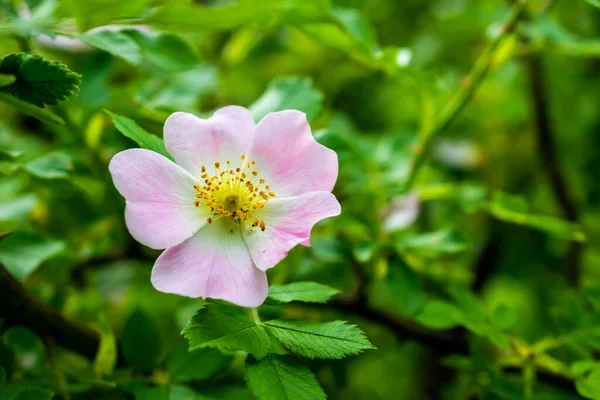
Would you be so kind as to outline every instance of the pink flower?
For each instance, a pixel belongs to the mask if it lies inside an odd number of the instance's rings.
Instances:
[[[297,243],[308,246],[312,226],[320,220],[340,214],[340,205],[331,191],[338,176],[337,153],[315,142],[304,113],[288,110],[269,114],[256,125],[249,110],[235,105],[219,109],[210,119],[201,119],[191,114],[178,112],[168,118],[164,127],[165,146],[174,159],[175,163],[157,153],[143,149],[129,149],[115,155],[108,165],[116,187],[126,200],[125,218],[129,231],[136,240],[153,249],[166,249],[158,258],[153,268],[151,281],[157,290],[186,296],[222,299],[241,306],[255,307],[263,303],[269,290],[265,270],[276,266]]]

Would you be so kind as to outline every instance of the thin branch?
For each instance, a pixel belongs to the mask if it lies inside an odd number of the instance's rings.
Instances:
[[[21,325],[33,331],[43,338],[50,337],[60,346],[80,354],[91,360],[94,360],[100,341],[100,335],[91,328],[77,324],[67,319],[62,315],[29,294],[22,284],[13,277],[4,266],[0,263],[0,317],[5,319],[4,327],[14,325]]]
[[[466,83],[460,86],[454,93],[452,97],[438,116],[430,131],[425,132],[420,146],[417,150],[416,157],[413,161],[405,186],[405,191],[408,191],[413,185],[418,173],[430,151],[433,139],[437,135],[448,127],[459,114],[471,98],[476,90],[482,82],[490,68],[494,60],[499,46],[508,35],[512,32],[523,13],[526,2],[525,0],[519,0],[513,5],[511,15],[504,25],[501,33],[496,36],[476,62],[473,68],[464,81]]]

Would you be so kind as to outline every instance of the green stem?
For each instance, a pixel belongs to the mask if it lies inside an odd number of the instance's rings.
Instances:
[[[261,323],[261,320],[258,312],[258,308],[252,308],[251,311],[251,316],[253,321],[258,325],[262,324]]]
[[[418,173],[430,151],[433,138],[448,127],[468,102],[488,72],[494,60],[500,44],[513,30],[522,14],[523,14],[527,0],[516,1],[513,6],[511,16],[504,25],[502,31],[488,46],[481,56],[479,57],[471,71],[464,81],[466,83],[460,86],[454,93],[446,105],[442,110],[432,125],[432,128],[423,132],[420,146],[417,150],[417,155],[411,166],[404,190],[408,191],[413,185]]]

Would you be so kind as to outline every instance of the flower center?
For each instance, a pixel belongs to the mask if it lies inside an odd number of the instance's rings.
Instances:
[[[276,195],[259,175],[258,171],[254,167],[256,161],[246,161],[246,154],[241,154],[241,166],[234,169],[231,165],[231,161],[227,159],[222,169],[220,161],[214,163],[214,175],[209,176],[206,166],[201,167],[201,178],[204,179],[204,184],[195,184],[194,188],[198,193],[194,203],[196,207],[205,207],[213,216],[206,219],[210,223],[222,217],[230,218],[239,223],[251,222],[252,227],[259,227],[263,232],[266,228],[265,221],[253,215],[253,211],[263,208],[270,198]]]

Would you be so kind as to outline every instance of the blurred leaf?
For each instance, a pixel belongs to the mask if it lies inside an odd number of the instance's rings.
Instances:
[[[11,85],[0,87],[0,92],[9,94],[19,99],[33,104],[39,107],[49,104],[55,105],[73,95],[78,93],[81,80],[81,76],[73,72],[65,65],[57,61],[48,61],[39,56],[25,53],[18,53],[5,56],[0,59],[0,73],[13,75],[16,79]]]
[[[0,101],[11,105],[24,114],[32,117],[37,119],[42,122],[52,125],[65,125],[64,120],[56,115],[42,108],[40,108],[32,104],[25,101],[20,100],[10,95],[4,93],[0,93]]]
[[[425,303],[425,294],[423,290],[421,278],[404,263],[397,259],[390,262],[388,270],[387,281],[387,285],[392,297],[402,313],[407,316],[412,316],[422,309]]]
[[[133,39],[141,48],[143,56],[151,62],[169,72],[178,72],[190,70],[198,65],[198,56],[187,41],[179,36],[169,33],[145,31],[129,29],[122,31]]]
[[[124,390],[132,394],[135,400],[198,400],[198,397],[194,391],[186,386],[168,384],[170,385],[160,385],[153,387],[147,385],[143,383],[135,383],[124,386]]]
[[[586,237],[579,225],[550,216],[530,214],[528,214],[529,206],[524,198],[499,191],[494,193],[493,198],[489,205],[489,210],[492,215],[501,220],[521,225],[525,225],[556,236],[566,239],[581,242],[585,241]]]
[[[579,378],[575,381],[575,385],[578,393],[584,397],[587,398],[596,400],[600,398],[600,367],[595,367],[586,377]]]
[[[454,254],[462,252],[466,250],[470,247],[470,243],[467,237],[459,231],[445,229],[437,232],[421,234],[411,235],[406,236],[400,240],[398,246],[402,249],[417,251],[421,254],[433,257],[444,254]]]
[[[355,9],[334,8],[330,11],[334,17],[347,31],[357,42],[363,49],[371,53],[380,50],[376,38],[375,31],[365,18]]]
[[[586,0],[589,4],[593,6],[598,7],[600,8],[600,0]]]
[[[215,374],[229,365],[231,358],[214,349],[208,348],[191,351],[188,351],[187,343],[184,343],[176,348],[167,363],[167,368],[171,382],[178,382],[197,381],[207,379]]]
[[[97,351],[93,366],[94,374],[98,377],[104,377],[112,374],[116,365],[117,359],[117,344],[113,333],[109,326],[104,329],[100,330],[100,345]]]
[[[6,74],[0,74],[0,88],[8,86],[12,84],[16,81],[16,77],[14,75]]]
[[[6,372],[4,368],[5,367],[0,366],[0,386],[4,384],[6,381]]]
[[[171,158],[166,149],[163,140],[157,136],[149,133],[142,128],[134,121],[130,119],[113,113],[107,110],[105,111],[111,118],[115,126],[121,133],[135,142],[141,147],[150,150],[154,151],[170,159]]]
[[[258,121],[265,117],[268,113],[290,109],[305,112],[309,121],[315,118],[321,110],[324,97],[323,93],[314,87],[312,80],[308,78],[284,77],[280,77],[273,80],[269,85],[263,95],[248,107],[252,112],[256,121]]]
[[[248,385],[255,397],[259,400],[326,400],[326,395],[313,374],[307,367],[296,360],[288,356],[270,355],[258,361],[249,357],[246,362],[246,372]]]
[[[54,394],[50,391],[46,389],[36,388],[29,388],[19,392],[15,395],[9,398],[12,400],[50,400],[53,398]]]
[[[107,52],[115,56],[122,58],[134,65],[138,65],[142,59],[142,51],[136,41],[131,37],[122,31],[110,29],[104,30],[95,30],[86,32],[78,36],[79,39],[93,47]]]
[[[491,317],[491,323],[496,327],[503,330],[511,328],[515,324],[517,320],[517,316],[514,310],[505,305],[501,305],[493,310]]]
[[[163,356],[163,340],[160,332],[155,322],[142,309],[136,308],[125,324],[121,337],[121,347],[124,358],[137,369],[146,372],[151,371],[160,364]]]
[[[16,232],[3,239],[0,243],[0,260],[14,276],[21,280],[25,279],[45,261],[50,259],[62,252],[66,247],[64,242],[51,239],[42,236],[35,233],[25,232]]]
[[[191,351],[201,348],[210,347],[226,350],[241,350],[252,354],[258,358],[262,358],[269,352],[270,340],[264,327],[258,325],[247,316],[247,310],[240,307],[218,302],[212,302],[201,308],[192,318],[188,325],[183,329],[182,334],[189,342]]]
[[[264,323],[270,333],[282,342],[290,351],[307,358],[340,359],[352,355],[360,354],[365,350],[374,348],[359,328],[344,321],[336,321],[327,323],[307,321],[279,320],[272,320]]]
[[[269,292],[268,299],[276,303],[287,303],[295,301],[306,302],[325,303],[333,296],[337,295],[340,291],[325,285],[314,282],[296,282],[285,285],[271,285],[269,288]]]
[[[25,169],[31,174],[42,179],[62,179],[67,178],[70,176],[73,169],[73,161],[71,155],[64,152],[56,151],[47,153],[44,155],[29,162],[25,165]]]
[[[444,301],[436,300],[432,300],[425,304],[423,309],[417,316],[416,321],[421,324],[430,328],[437,329],[449,329],[458,326],[460,322],[460,310],[454,305]]]

